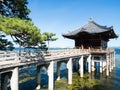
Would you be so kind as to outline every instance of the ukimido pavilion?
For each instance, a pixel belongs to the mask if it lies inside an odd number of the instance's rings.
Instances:
[[[75,48],[86,49],[104,49],[104,51],[107,47],[107,44],[110,38],[111,39],[119,37],[115,34],[113,27],[114,26],[109,27],[100,25],[95,22],[91,19],[90,19],[87,24],[86,24],[75,30],[66,34],[63,34],[63,38],[64,37],[75,40]]]
[[[85,51],[86,51],[90,52],[91,56],[90,58],[91,60],[90,62],[88,61],[84,58],[83,62],[84,70],[86,67],[86,61],[88,64],[88,72],[95,71],[96,64],[99,64],[100,73],[101,73],[106,70],[106,75],[108,76],[111,71],[115,66],[114,49],[112,49],[108,48],[108,42],[111,38],[112,39],[119,37],[115,34],[113,27],[114,26],[109,27],[100,25],[95,22],[91,17],[90,19],[86,24],[75,30],[67,33],[62,35],[64,36],[63,37],[70,39],[73,39],[75,41],[75,45],[74,47],[75,49],[79,49],[82,51],[80,52]]]

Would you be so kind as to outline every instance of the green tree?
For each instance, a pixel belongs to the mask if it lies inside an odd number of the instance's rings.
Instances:
[[[14,48],[14,47],[11,41],[9,41],[6,39],[5,38],[6,35],[4,35],[6,34],[1,31],[3,27],[4,26],[0,27],[0,50],[13,50]],[[4,23],[4,20],[0,14],[0,21],[1,25],[0,23],[1,26],[3,21]]]
[[[72,90],[94,90],[92,89],[95,88],[93,87],[99,85],[100,83],[100,81],[95,79],[96,80],[90,79],[88,74],[84,74],[84,77],[82,78],[81,79],[78,73],[73,73],[73,80],[71,81],[73,81],[72,85],[69,86],[69,89]],[[99,90],[98,89],[94,89],[95,90]]]
[[[29,19],[28,14],[29,16],[30,11],[27,7],[28,1],[26,0],[0,0],[0,14],[4,16],[15,17],[17,17],[23,19]]]
[[[13,38],[13,42],[14,41],[20,45],[21,48],[21,46],[26,47],[37,46],[38,44],[42,42],[43,38],[42,40],[42,36],[39,29],[35,26],[34,25],[31,20],[22,20],[19,18],[13,18],[0,16],[0,24],[1,22],[0,26],[0,30],[1,30],[8,35],[9,35]]]
[[[21,19],[29,19],[30,21],[30,18],[28,16],[30,12],[30,11],[27,7],[28,2],[26,1],[28,0],[0,0],[0,15],[4,15],[2,16],[6,17],[10,16],[8,17],[17,17]],[[3,34],[0,34],[1,49],[5,49],[5,45],[6,45],[6,49],[8,46],[14,47],[13,46],[12,42],[9,41],[3,38]],[[1,28],[0,26],[0,31],[5,30],[5,33],[6,31],[8,35],[9,32],[9,29],[5,29],[7,30],[4,29],[7,27],[2,26]],[[0,16],[0,23],[3,22],[5,23],[6,26],[7,24],[7,22],[6,24],[4,19],[5,18],[3,18]],[[11,22],[10,22],[11,24],[13,23]],[[6,42],[8,44],[5,44]],[[5,34],[4,37],[6,36]],[[4,48],[3,46],[4,43]]]
[[[48,50],[49,48],[49,41],[55,41],[59,38],[53,37],[57,35],[54,33],[44,32],[43,35],[43,37],[46,39],[44,40],[48,42]]]
[[[4,38],[6,36],[1,33],[0,34],[0,50],[4,50],[4,51],[8,50],[12,51],[14,48],[12,42],[11,42]]]

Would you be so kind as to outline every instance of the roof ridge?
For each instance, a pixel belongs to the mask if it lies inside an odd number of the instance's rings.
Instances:
[[[72,32],[69,32],[65,34],[62,35],[65,37],[67,37],[72,39],[78,37],[79,34],[80,36],[80,33],[85,34],[83,33],[92,34],[90,35],[95,34],[108,33],[110,33],[113,35],[107,38],[116,38],[117,36],[114,32],[113,26],[107,27],[106,25],[104,26],[98,24],[94,21],[92,20],[94,19],[90,19],[87,23],[81,26],[81,27],[71,31]],[[112,31],[113,32],[111,32],[111,31]]]
[[[107,29],[111,29],[112,26],[108,27],[107,26],[107,25],[104,26],[99,24],[94,21],[89,22],[92,23],[96,25],[101,28]]]

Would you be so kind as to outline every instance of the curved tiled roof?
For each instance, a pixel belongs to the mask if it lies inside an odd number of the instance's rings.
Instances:
[[[77,29],[66,34],[63,34],[63,36],[68,38],[73,37],[79,34],[85,32],[83,33],[92,34],[97,34],[101,33],[108,32],[112,33],[112,39],[114,36],[114,38],[118,36],[114,33],[113,28],[113,26],[109,27],[105,26],[102,26],[96,23],[92,20],[91,20],[89,21],[88,22],[88,23],[81,27]]]

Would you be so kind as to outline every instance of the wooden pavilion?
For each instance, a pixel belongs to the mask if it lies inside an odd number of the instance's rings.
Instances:
[[[63,34],[63,38],[64,37],[75,40],[75,48],[86,49],[100,49],[105,50],[107,48],[107,44],[110,38],[111,39],[119,37],[115,34],[113,27],[114,26],[109,27],[100,25],[95,22],[91,19],[90,19],[87,24],[86,24],[79,28],[66,34]]]

